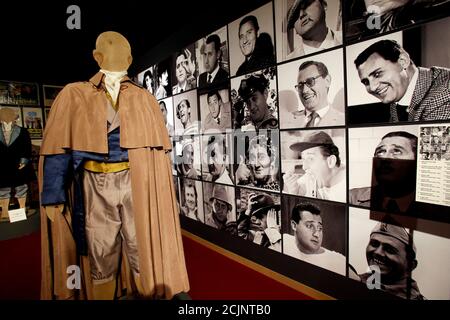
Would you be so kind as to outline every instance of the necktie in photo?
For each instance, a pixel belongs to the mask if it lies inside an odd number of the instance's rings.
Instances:
[[[211,83],[212,77],[212,76],[210,73],[208,76],[208,81],[206,82]]]
[[[397,104],[396,103],[396,107],[398,119],[400,121],[408,121],[408,115],[407,108],[408,106]]]
[[[307,123],[306,126],[307,128],[312,127],[316,126],[315,125],[315,122],[316,118],[319,118],[319,116],[316,112],[312,112],[310,115],[310,119]]]

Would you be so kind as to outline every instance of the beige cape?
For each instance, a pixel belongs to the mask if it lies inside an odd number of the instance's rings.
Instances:
[[[121,81],[119,100],[119,112],[121,128],[120,147],[128,149],[133,197],[133,201],[140,268],[140,277],[144,297],[171,299],[177,293],[190,291],[184,256],[177,205],[173,182],[170,156],[171,144],[158,103],[146,90],[135,85],[127,77]],[[99,72],[88,82],[80,82],[67,85],[60,93],[52,106],[44,134],[39,165],[39,190],[42,191],[43,165],[44,156],[65,153],[65,150],[72,150],[107,153],[107,99],[103,86],[103,74]],[[50,222],[45,213],[45,209],[41,206],[41,232],[42,266],[41,299],[59,299],[92,298],[92,285],[87,257],[77,257],[75,243],[71,233],[71,217],[68,211],[56,217],[54,222]],[[67,287],[68,274],[66,269],[71,265],[79,265],[82,271],[82,289],[78,292]],[[132,291],[135,287],[124,263],[120,285]]]

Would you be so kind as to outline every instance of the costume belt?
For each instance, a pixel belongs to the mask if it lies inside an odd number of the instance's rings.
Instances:
[[[91,160],[89,160],[84,162],[84,169],[85,169],[92,172],[101,173],[111,173],[118,172],[129,169],[129,162],[115,162],[111,163],[99,162]]]

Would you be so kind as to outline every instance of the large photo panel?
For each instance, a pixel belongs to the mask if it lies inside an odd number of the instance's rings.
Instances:
[[[446,42],[442,42],[442,36],[449,35],[450,18],[441,20],[353,45],[347,47],[347,78],[348,118],[349,124],[390,123],[444,120],[450,119],[450,62],[448,58],[450,54],[450,47]],[[440,38],[435,36],[441,34]]]

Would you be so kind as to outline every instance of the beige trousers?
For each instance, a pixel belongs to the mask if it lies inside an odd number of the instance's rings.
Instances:
[[[123,245],[130,267],[134,275],[139,275],[139,264],[134,217],[132,207],[131,182],[129,169],[113,173],[96,173],[85,170],[83,180],[83,191],[86,216],[86,232],[88,247],[88,252],[91,269],[91,274],[94,284],[101,284],[115,279],[118,272],[121,254]]]

